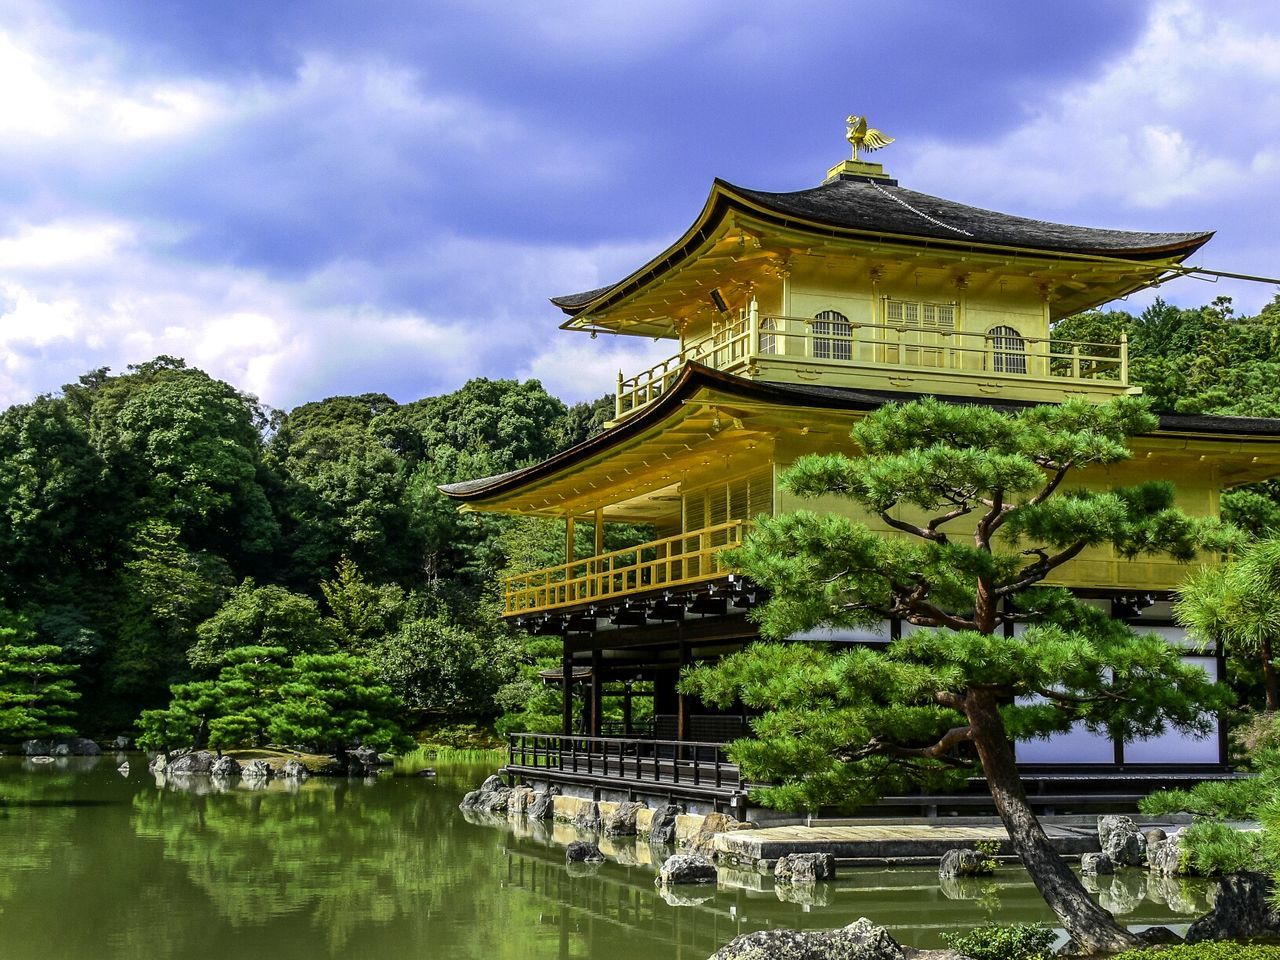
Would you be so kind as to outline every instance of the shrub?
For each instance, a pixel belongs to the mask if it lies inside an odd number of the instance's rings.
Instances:
[[[1265,868],[1264,836],[1260,831],[1240,831],[1219,822],[1205,821],[1191,825],[1185,833],[1183,857],[1194,873],[1203,876],[1217,876],[1244,870],[1256,870]]]
[[[1139,809],[1145,814],[1155,816],[1184,812],[1207,818],[1239,820],[1252,818],[1255,808],[1275,791],[1275,774],[1269,774],[1246,780],[1200,782],[1189,790],[1168,790],[1158,791],[1140,800]]]
[[[986,924],[965,934],[955,935],[943,935],[944,942],[954,950],[974,960],[1046,960],[1051,954],[1051,948],[1056,934],[1042,923],[1008,925]]]
[[[1193,944],[1180,944],[1163,948],[1130,950],[1117,955],[1111,960],[1280,960],[1280,946],[1226,941],[1204,941]]]

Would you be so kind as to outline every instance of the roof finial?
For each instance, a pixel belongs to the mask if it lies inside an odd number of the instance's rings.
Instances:
[[[847,127],[846,137],[852,146],[852,160],[857,163],[860,159],[858,150],[862,149],[869,153],[884,147],[893,142],[895,138],[888,137],[876,128],[868,128],[866,116],[850,115],[846,119]]]

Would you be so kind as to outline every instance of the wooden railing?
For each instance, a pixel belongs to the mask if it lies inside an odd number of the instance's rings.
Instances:
[[[540,771],[574,775],[578,777],[616,780],[636,784],[695,787],[718,791],[737,791],[742,785],[738,767],[727,760],[724,743],[515,733],[508,735],[508,770],[535,774]]]
[[[724,548],[740,544],[750,522],[741,520],[729,522],[544,569],[508,577],[503,580],[504,615],[539,612],[599,599],[616,598],[657,587],[677,585],[708,580],[728,572],[718,555]]]
[[[1100,343],[929,328],[906,324],[849,321],[847,325],[815,317],[761,316],[753,309],[708,336],[686,345],[680,353],[630,378],[618,377],[615,411],[619,419],[659,398],[668,390],[687,361],[694,361],[728,373],[757,360],[791,360],[851,367],[962,371],[996,377],[1040,379],[1057,383],[1109,381],[1128,387],[1128,343],[1123,333],[1119,343]]]

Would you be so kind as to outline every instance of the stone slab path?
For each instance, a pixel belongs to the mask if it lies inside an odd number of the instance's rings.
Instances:
[[[829,853],[841,860],[875,863],[920,863],[939,860],[947,850],[969,847],[982,840],[996,840],[1002,843],[1002,853],[1009,853],[1007,832],[1000,826],[962,826],[911,824],[820,826],[796,825],[737,831],[716,835],[716,850],[739,861],[774,860],[786,854],[818,852]],[[1045,824],[1045,830],[1056,849],[1066,857],[1100,849],[1094,825],[1065,825]]]

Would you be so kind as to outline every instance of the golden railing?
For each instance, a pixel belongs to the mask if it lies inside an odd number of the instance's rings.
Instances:
[[[508,577],[503,580],[504,615],[533,613],[596,600],[623,597],[658,587],[679,585],[708,580],[729,572],[717,554],[727,547],[738,545],[751,525],[749,521],[735,520],[540,570]]]
[[[1054,382],[1089,382],[1107,380],[1128,387],[1128,343],[1123,333],[1119,343],[1099,343],[922,327],[917,325],[850,321],[847,325],[820,318],[776,316],[761,316],[754,309],[709,335],[686,346],[680,353],[628,379],[619,375],[616,398],[616,416],[621,417],[659,398],[668,390],[687,361],[695,361],[728,373],[754,360],[777,359],[846,366],[959,371],[998,377],[1042,379]]]

